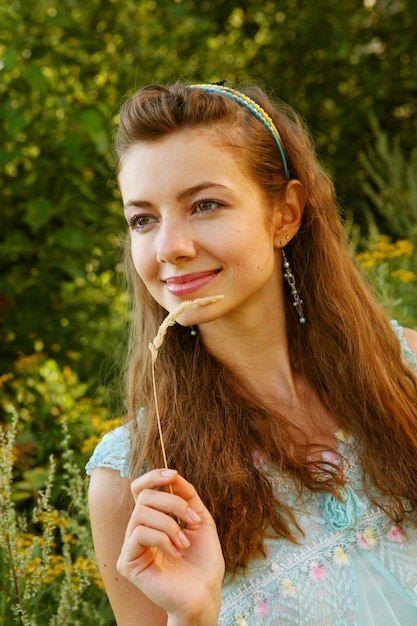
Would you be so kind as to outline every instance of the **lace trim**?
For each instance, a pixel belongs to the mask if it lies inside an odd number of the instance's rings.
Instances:
[[[126,478],[129,476],[130,460],[130,430],[128,425],[123,425],[104,435],[102,439],[95,449],[85,468],[87,474],[90,475],[95,467],[99,467],[103,468],[112,469],[120,472],[121,476]]]
[[[410,367],[417,372],[417,357],[414,353],[410,348],[403,334],[403,329],[396,320],[392,320],[391,324],[400,342],[405,360]]]
[[[219,624],[226,625],[275,624],[277,619],[282,619],[279,623],[303,625],[320,624],[356,624],[359,615],[356,577],[352,560],[353,553],[358,553],[378,563],[381,570],[388,572],[398,580],[409,598],[417,606],[417,572],[414,564],[417,554],[417,539],[416,526],[410,525],[406,533],[390,524],[384,512],[378,509],[369,511],[364,515],[358,528],[348,532],[344,531],[334,532],[329,536],[283,558],[281,549],[265,565],[266,573],[249,580],[240,580],[226,585]],[[291,615],[298,615],[295,620]],[[233,589],[237,583],[239,588]]]

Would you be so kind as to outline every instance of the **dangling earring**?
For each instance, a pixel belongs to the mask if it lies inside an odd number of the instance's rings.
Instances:
[[[197,335],[197,329],[193,326],[192,326],[190,331],[190,335],[194,337]]]
[[[300,297],[297,290],[295,280],[291,270],[290,265],[287,259],[283,247],[282,252],[284,272],[284,277],[287,281],[291,289],[294,300],[293,306],[296,308],[299,318],[299,322],[303,325],[306,321],[302,307],[303,302]]]

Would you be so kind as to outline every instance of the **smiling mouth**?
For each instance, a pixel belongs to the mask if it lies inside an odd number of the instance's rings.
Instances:
[[[187,296],[201,289],[217,277],[220,271],[219,269],[214,271],[200,272],[173,277],[164,280],[168,291],[172,294],[178,296]]]

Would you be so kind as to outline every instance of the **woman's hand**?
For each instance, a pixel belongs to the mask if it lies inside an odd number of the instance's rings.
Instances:
[[[167,612],[169,626],[179,625],[212,626],[217,625],[221,599],[221,585],[224,573],[224,561],[214,521],[193,487],[174,470],[153,470],[132,482],[132,490],[135,506],[127,527],[124,543],[117,565],[118,571],[157,605]],[[173,494],[157,488],[172,486]],[[186,525],[182,530],[177,519]]]

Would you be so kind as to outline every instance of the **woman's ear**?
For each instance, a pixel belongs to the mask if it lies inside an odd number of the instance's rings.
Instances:
[[[300,181],[296,180],[290,180],[287,185],[284,201],[277,210],[275,231],[274,232],[274,243],[276,247],[283,248],[282,241],[288,243],[297,233],[301,223],[306,200],[306,193],[304,187]]]

